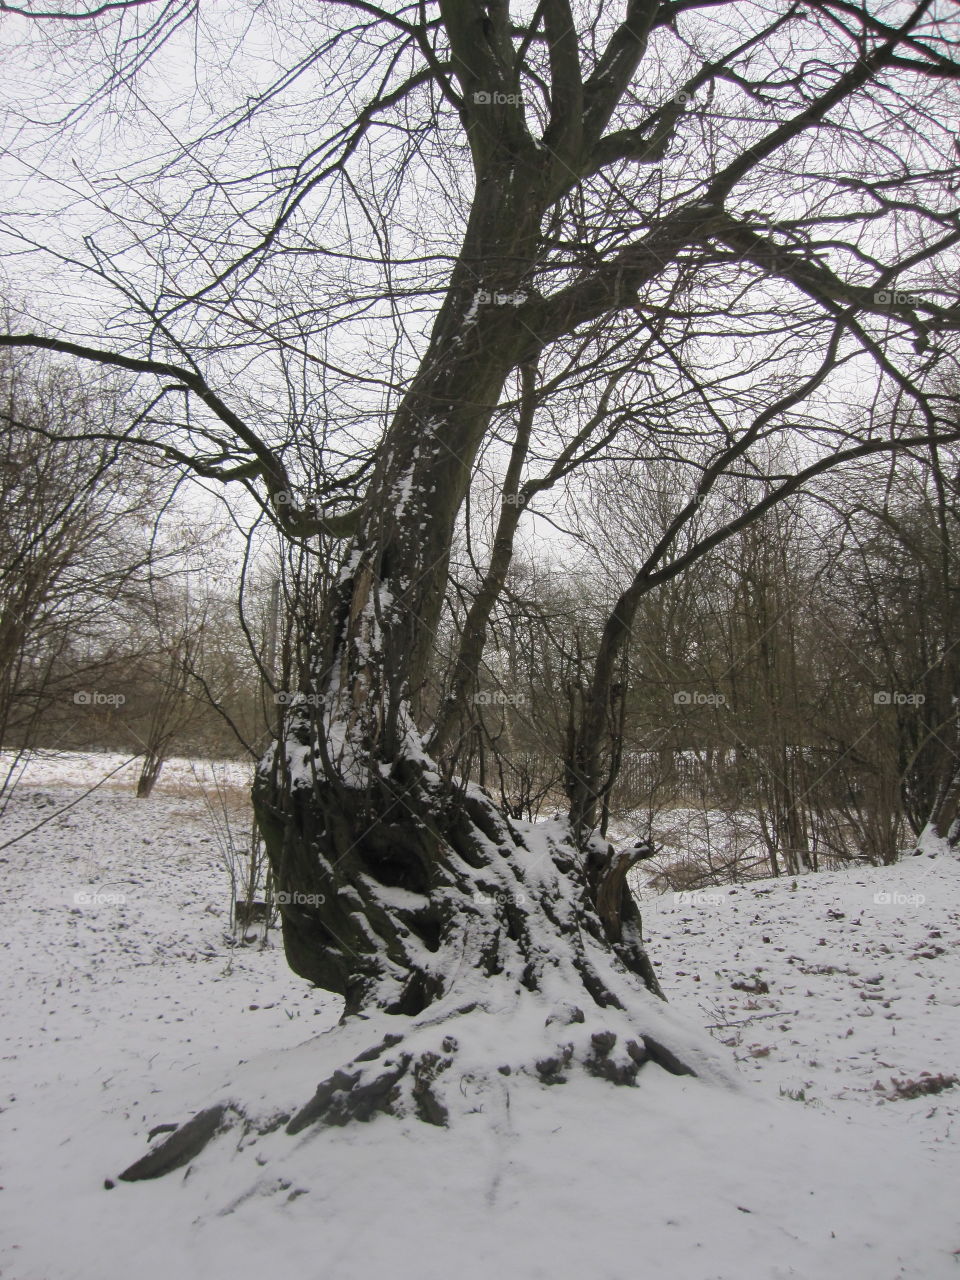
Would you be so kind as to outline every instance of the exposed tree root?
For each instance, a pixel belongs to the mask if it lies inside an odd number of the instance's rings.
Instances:
[[[624,1013],[612,1010],[614,1030],[600,1010],[588,1016],[581,1007],[562,1002],[551,1010],[525,992],[504,1007],[485,1000],[447,1011],[447,1015],[389,1020],[404,1025],[404,1031],[388,1032],[325,1078],[299,1110],[259,1119],[234,1101],[204,1109],[120,1175],[123,1182],[155,1178],[183,1167],[198,1157],[214,1138],[230,1129],[240,1128],[241,1140],[260,1136],[282,1127],[291,1138],[318,1129],[371,1121],[379,1116],[410,1117],[440,1128],[455,1127],[458,1116],[481,1110],[527,1083],[533,1087],[562,1085],[579,1073],[619,1086],[638,1086],[642,1071],[653,1064],[679,1076],[696,1076],[696,1069],[647,1032],[628,1034]],[[335,1036],[348,1029],[342,1026],[327,1034]]]
[[[284,1125],[289,1136],[386,1115],[454,1128],[459,1116],[506,1104],[524,1080],[534,1089],[560,1085],[579,1075],[633,1087],[651,1063],[677,1076],[693,1076],[710,1058],[668,1014],[642,940],[639,914],[626,878],[636,856],[599,840],[577,841],[566,823],[509,823],[478,787],[452,789],[422,757],[398,759],[391,768],[367,774],[363,789],[321,780],[289,788],[290,772],[258,782],[257,807],[283,906],[284,938],[292,968],[346,998],[345,1020],[330,1035],[343,1037],[345,1050],[324,1077],[299,1109],[259,1120],[232,1102],[203,1110],[120,1176],[127,1181],[156,1177],[190,1163],[224,1128],[241,1125],[241,1143]],[[310,724],[303,723],[304,750],[310,753]]]
[[[231,1125],[231,1119],[236,1120],[238,1114],[226,1103],[205,1109],[177,1128],[165,1140],[143,1157],[130,1166],[119,1175],[121,1180],[130,1182],[157,1178],[184,1166],[197,1157],[215,1136]]]

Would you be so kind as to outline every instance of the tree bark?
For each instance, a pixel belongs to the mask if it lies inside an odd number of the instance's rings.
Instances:
[[[472,464],[510,370],[535,356],[540,340],[518,317],[518,303],[537,253],[539,222],[547,200],[534,168],[520,172],[514,158],[486,164],[478,180],[478,196],[446,301],[437,319],[422,368],[388,430],[348,562],[319,635],[307,637],[312,658],[303,697],[286,708],[279,740],[259,771],[253,799],[275,880],[287,958],[296,973],[345,997],[347,1017],[379,1012],[415,1019],[442,1001],[475,1002],[478,981],[515,999],[525,993],[543,1001],[559,989],[599,1012],[659,993],[626,880],[630,860],[566,827],[553,832],[546,848],[506,820],[480,789],[441,775],[422,744],[417,719],[442,602],[455,520],[470,480]],[[512,526],[494,552],[495,577],[508,560]],[[639,1063],[627,1054],[616,1067],[627,1079]],[[482,616],[470,634],[482,637]]]

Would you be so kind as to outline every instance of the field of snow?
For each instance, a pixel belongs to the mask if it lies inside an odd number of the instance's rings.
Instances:
[[[10,773],[27,785],[65,785],[84,790],[97,784],[109,791],[135,789],[143,759],[116,753],[94,753],[42,750],[19,762],[14,752],[0,751],[0,777]],[[157,794],[197,797],[202,792],[215,797],[218,788],[247,788],[252,780],[253,764],[235,760],[211,761],[173,757],[164,762],[155,790]]]
[[[60,760],[32,767],[0,825],[4,1048],[0,1109],[0,1272],[8,1280],[251,1280],[264,1274],[319,1280],[442,1280],[864,1280],[940,1280],[960,1276],[960,1123],[960,994],[960,864],[954,859],[911,858],[896,867],[837,872],[659,898],[644,905],[645,932],[674,1010],[712,1035],[740,1082],[735,1088],[674,1077],[649,1064],[632,1090],[585,1078],[554,1088],[516,1081],[503,1113],[470,1115],[449,1130],[389,1119],[289,1138],[282,1130],[240,1147],[228,1133],[186,1169],[155,1182],[104,1185],[147,1150],[147,1133],[222,1098],[261,1096],[280,1106],[298,1106],[344,1054],[334,1035],[339,1003],[290,974],[277,947],[229,945],[229,882],[203,785],[187,766],[169,769],[152,800],[138,802],[124,773],[64,811],[96,778],[97,760]]]

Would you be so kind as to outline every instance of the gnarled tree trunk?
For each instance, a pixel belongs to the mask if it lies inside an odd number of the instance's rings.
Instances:
[[[312,665],[302,696],[287,707],[280,737],[259,772],[254,800],[278,892],[286,953],[294,971],[345,998],[347,1018],[385,1013],[397,1020],[378,1106],[397,1108],[406,1088],[423,1118],[440,1117],[449,1105],[435,1076],[455,1051],[445,1048],[456,1013],[536,1007],[537,1033],[487,1065],[558,1080],[576,1063],[621,1082],[631,1082],[648,1056],[637,1011],[660,991],[641,941],[639,916],[625,878],[633,859],[592,838],[585,823],[541,829],[508,823],[483,791],[443,773],[424,749],[415,714],[427,675],[455,520],[470,474],[470,465],[507,375],[532,335],[511,320],[511,307],[477,301],[519,290],[532,252],[529,209],[521,235],[515,214],[490,245],[469,231],[461,262],[505,262],[505,267],[453,293],[437,323],[423,372],[397,414],[365,507],[364,519],[322,633],[310,638]],[[352,1065],[326,1101],[337,1113],[371,1106],[369,1071]],[[439,1029],[424,1041],[416,1030],[428,1023]],[[507,211],[513,203],[503,191],[496,204]]]

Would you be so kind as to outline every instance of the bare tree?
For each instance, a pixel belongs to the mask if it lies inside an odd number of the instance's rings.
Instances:
[[[116,677],[116,662],[125,645],[120,618],[147,587],[153,573],[163,575],[166,555],[155,544],[146,511],[159,502],[162,487],[157,477],[119,463],[116,447],[104,440],[65,444],[58,435],[85,425],[94,428],[114,425],[115,400],[110,391],[83,387],[74,370],[33,358],[16,365],[7,357],[1,370],[3,438],[0,447],[0,743],[15,752],[0,784],[0,795],[14,780],[20,757],[48,737],[51,722],[63,725],[83,717],[82,701],[99,682]]]
[[[390,1109],[441,1124],[462,1101],[459,1026],[493,1017],[519,1029],[512,1045],[468,1070],[477,1090],[489,1092],[509,1069],[557,1082],[579,1068],[625,1084],[650,1057],[676,1071],[691,1069],[657,1040],[656,980],[626,881],[632,860],[595,835],[622,740],[623,659],[640,600],[823,472],[874,453],[896,453],[960,435],[931,373],[951,357],[958,319],[950,256],[960,237],[951,185],[960,174],[945,103],[958,81],[955,10],[928,0],[898,11],[831,0],[772,8],[686,0],[581,6],[546,0],[521,20],[504,0],[387,8],[351,0],[319,6],[307,52],[151,170],[94,197],[102,228],[79,244],[53,237],[60,262],[117,291],[108,337],[73,328],[11,331],[7,347],[44,347],[128,372],[154,388],[124,437],[209,481],[242,484],[290,540],[341,539],[335,581],[319,617],[303,622],[299,697],[286,708],[273,755],[258,774],[254,802],[283,906],[285,952],[295,972],[345,997],[347,1015],[377,1015],[378,1042],[325,1083],[289,1128]],[[509,449],[504,500],[538,512],[538,484],[602,459],[677,459],[691,480],[663,528],[651,530],[603,628],[573,718],[566,766],[570,821],[537,832],[502,813],[489,796],[430,757],[431,708],[477,689],[486,620],[503,589],[516,522],[507,512],[471,604],[455,671],[438,674],[436,646],[459,520],[499,441]],[[917,407],[891,434],[853,410],[887,385]],[[747,505],[701,529],[703,500],[733,474],[750,481]],[[795,466],[769,469],[773,434],[791,436]],[[265,166],[254,123],[283,110]],[[448,756],[461,726],[445,712],[432,751]],[[34,225],[20,221],[16,248],[41,250]]]
[[[956,451],[946,448],[903,468],[887,483],[882,502],[868,501],[849,520],[851,548],[849,577],[857,596],[852,645],[862,657],[859,684],[868,692],[888,746],[887,772],[893,775],[898,815],[905,819],[921,847],[956,846],[960,834],[957,817],[959,796],[957,767],[960,726],[957,692],[960,675],[960,635],[957,593],[958,488]]]

